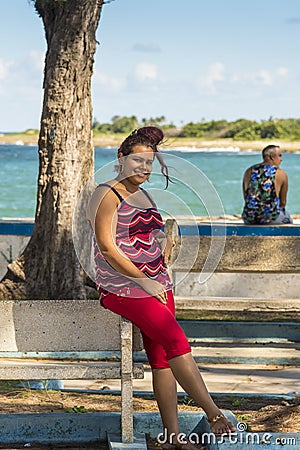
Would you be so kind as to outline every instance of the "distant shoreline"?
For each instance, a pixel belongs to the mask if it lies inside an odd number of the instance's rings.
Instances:
[[[300,142],[292,142],[267,140],[253,141],[237,141],[229,139],[204,140],[200,138],[188,138],[168,137],[161,149],[170,149],[184,147],[195,149],[212,148],[238,148],[241,150],[253,150],[260,151],[267,145],[271,143],[278,144],[284,152],[300,152]],[[38,135],[35,133],[17,133],[15,134],[0,134],[0,145],[8,144],[21,145],[37,145],[38,141]],[[93,139],[94,146],[118,147],[124,138],[126,136],[120,135],[96,135]]]

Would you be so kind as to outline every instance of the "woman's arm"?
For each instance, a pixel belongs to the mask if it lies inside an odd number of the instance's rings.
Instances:
[[[91,202],[92,207],[89,214],[91,218],[95,217],[93,226],[96,239],[99,248],[103,256],[110,265],[119,273],[131,279],[151,295],[155,297],[162,302],[166,304],[166,292],[163,286],[156,281],[149,278],[133,264],[129,258],[118,248],[115,242],[117,222],[117,210],[119,202],[116,196],[111,190],[107,191],[102,188],[98,193],[98,200],[94,197]],[[94,214],[91,210],[94,209]]]

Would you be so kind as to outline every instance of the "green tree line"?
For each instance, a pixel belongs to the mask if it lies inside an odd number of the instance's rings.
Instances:
[[[164,116],[138,120],[136,116],[132,116],[114,116],[109,123],[101,123],[94,119],[93,124],[93,129],[95,133],[113,134],[128,134],[133,130],[142,126],[151,125],[160,127],[165,131],[166,135],[178,137],[212,139],[228,138],[236,140],[253,140],[270,139],[274,138],[292,141],[300,141],[300,119],[291,118],[285,119],[273,119],[271,116],[268,120],[256,121],[242,118],[234,121],[218,120],[206,121],[203,119],[199,122],[190,122],[179,127],[176,126],[172,123],[168,123]]]

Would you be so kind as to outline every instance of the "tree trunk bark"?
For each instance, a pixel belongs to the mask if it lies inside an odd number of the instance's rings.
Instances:
[[[94,174],[94,155],[92,141],[91,77],[93,72],[94,55],[96,48],[96,30],[99,22],[103,0],[35,0],[35,8],[43,20],[47,43],[44,80],[44,98],[38,147],[39,157],[39,168],[37,200],[34,231],[27,247],[19,259],[8,266],[8,271],[0,285],[0,298],[28,298],[61,299],[86,298],[82,271],[74,249],[72,237],[72,218],[78,196],[83,187]]]

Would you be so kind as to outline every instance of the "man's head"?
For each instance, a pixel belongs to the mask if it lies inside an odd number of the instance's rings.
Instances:
[[[282,161],[282,153],[279,146],[273,145],[269,145],[262,150],[262,155],[264,162],[272,165],[279,166]]]

